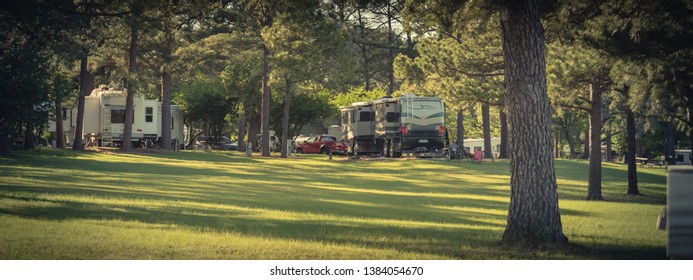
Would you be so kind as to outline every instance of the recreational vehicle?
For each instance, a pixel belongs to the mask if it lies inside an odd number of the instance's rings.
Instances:
[[[464,139],[464,149],[468,154],[472,154],[476,151],[484,151],[484,138],[477,138],[475,139]],[[494,158],[498,158],[500,150],[500,138],[496,137],[493,137],[490,139],[492,151]]]
[[[693,155],[691,150],[677,150],[675,151],[676,155],[676,165],[691,165],[692,158],[692,154]]]
[[[90,146],[113,146],[121,143],[124,131],[126,90],[111,90],[108,86],[102,85],[85,98],[83,129],[83,142]],[[143,95],[136,94],[134,98],[132,134],[131,138],[132,142],[158,141],[161,136],[162,104],[159,100],[146,99]],[[167,128],[171,130],[171,140],[182,143],[184,138],[183,115],[176,105],[171,105],[171,127]],[[65,109],[63,113],[63,127],[68,137],[73,137],[76,125],[77,113],[77,107]],[[56,127],[55,122],[50,122],[50,131],[55,133]],[[73,138],[67,141],[72,142]]]
[[[419,157],[436,157],[443,156],[447,148],[444,104],[441,98],[433,97],[424,97],[411,94],[406,94],[397,98],[386,97],[374,100],[353,103],[349,106],[339,107],[342,113],[341,128],[342,139],[349,143],[349,154],[380,154],[387,157],[399,157],[403,155],[411,155]]]

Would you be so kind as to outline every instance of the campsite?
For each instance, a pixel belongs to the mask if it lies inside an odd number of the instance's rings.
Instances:
[[[670,279],[689,263],[669,261],[646,266],[635,262],[596,262],[618,275],[603,274],[572,260],[664,260],[693,259],[693,75],[693,0],[646,1],[636,0],[566,1],[512,0],[489,1],[455,0],[4,0],[0,6],[0,260],[0,272],[12,266],[13,272],[42,279],[52,277],[51,264],[64,270],[55,275],[79,280],[110,276],[115,279],[196,279],[200,266],[186,269],[178,265],[220,263],[248,269],[247,261],[277,269],[278,275],[262,267],[245,275],[222,275],[232,279],[264,279],[268,276],[293,276],[280,260],[308,266],[323,262],[363,261],[381,269],[360,268],[364,277],[393,275],[398,260],[407,260],[422,279],[487,279],[486,274],[507,273],[497,278],[553,279],[566,276],[578,277]],[[61,260],[164,260],[166,274],[141,274],[130,267],[92,272],[59,265]],[[482,269],[474,260],[506,260],[518,270],[489,266],[480,278],[466,273],[459,263]],[[537,270],[519,260],[558,260],[569,267],[546,265]],[[43,269],[33,269],[33,260],[49,260]]]

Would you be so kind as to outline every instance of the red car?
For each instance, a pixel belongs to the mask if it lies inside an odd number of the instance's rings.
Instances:
[[[346,154],[347,149],[347,145],[342,141],[337,141],[335,137],[330,135],[320,135],[318,136],[309,136],[306,140],[302,141],[297,141],[295,144],[295,149],[294,149],[296,153],[318,153],[327,154],[330,149],[333,154]]]

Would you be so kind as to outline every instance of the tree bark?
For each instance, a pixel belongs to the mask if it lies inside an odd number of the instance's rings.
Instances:
[[[138,37],[138,30],[136,24],[131,24],[131,37],[129,51],[129,60],[127,84],[126,104],[125,113],[125,119],[121,150],[125,152],[129,152],[133,149],[131,143],[132,137],[132,131],[134,112],[134,106],[135,84],[134,80],[137,70],[137,64],[136,60]]]
[[[508,158],[508,154],[507,150],[508,144],[508,134],[507,119],[507,115],[505,112],[505,108],[501,105],[500,112],[500,145],[499,158]]]
[[[665,121],[664,124],[665,135],[664,148],[664,158],[667,164],[671,165],[675,164],[675,158],[674,135],[674,124],[670,121]]]
[[[388,73],[388,78],[389,84],[387,92],[387,96],[391,96],[394,91],[395,86],[394,75],[394,66],[395,52],[394,47],[395,49],[394,42],[394,31],[392,27],[393,16],[394,17],[391,3],[388,0],[387,7],[388,41]]]
[[[507,224],[502,239],[505,244],[521,243],[534,245],[544,243],[553,243],[564,244],[569,241],[563,233],[558,203],[557,188],[552,150],[551,112],[546,86],[545,47],[543,30],[539,18],[537,4],[535,0],[525,0],[519,1],[503,0],[500,11],[505,65],[505,96],[504,100],[508,117],[510,171],[511,177],[511,196]]]
[[[33,111],[25,112],[26,116],[25,126],[24,141],[24,149],[26,150],[30,150],[35,149],[35,141],[36,143],[35,137],[36,137],[34,133],[34,120]]]
[[[258,114],[254,111],[252,115],[248,120],[249,120],[248,129],[248,145],[251,145],[251,147],[255,152],[255,150],[259,150],[257,146],[258,141],[257,140],[258,129],[260,125],[258,124],[260,123]]]
[[[288,148],[289,130],[290,120],[289,122],[290,114],[291,92],[291,81],[289,77],[285,77],[286,86],[285,98],[284,115],[282,131],[281,158],[288,158]]]
[[[171,20],[173,18],[172,11],[173,7],[171,5],[174,3],[165,2],[164,4],[162,21],[164,22],[163,28],[164,38],[164,44],[162,47],[162,53],[163,61],[161,69],[161,79],[162,121],[161,142],[163,149],[171,149],[172,136],[171,135],[172,128],[171,105],[171,96],[172,80],[171,65],[173,62],[172,54],[175,47],[175,42]]]
[[[270,139],[269,130],[270,103],[271,95],[269,85],[269,80],[270,68],[269,61],[270,51],[267,46],[263,46],[263,71],[262,90],[261,113],[261,155],[266,157],[270,155]]]
[[[490,105],[486,102],[482,102],[482,123],[484,142],[484,158],[493,159],[493,154],[491,141],[490,122]]]
[[[237,143],[239,152],[240,151],[245,151],[246,149],[246,144],[245,140],[246,134],[246,116],[245,109],[244,107],[239,116],[238,131],[238,138]]]
[[[633,112],[630,108],[626,107],[624,110],[626,115],[626,126],[627,134],[626,138],[627,144],[627,149],[625,161],[627,162],[628,170],[628,189],[627,193],[630,195],[639,195],[637,172],[637,167],[635,158],[636,156],[636,135],[635,120]]]
[[[611,162],[613,161],[612,154],[612,138],[611,127],[611,123],[609,122],[607,131],[606,136],[606,160],[607,162]]]
[[[602,173],[601,134],[601,122],[602,90],[601,86],[596,83],[592,83],[590,86],[590,92],[591,106],[589,122],[590,122],[591,133],[590,138],[591,142],[589,164],[588,192],[587,197],[588,200],[603,200],[601,189]]]
[[[88,59],[88,51],[86,47],[83,47],[81,51],[80,71],[79,78],[79,92],[77,108],[76,125],[74,134],[73,139],[73,143],[72,150],[84,150],[83,139],[83,130],[85,107],[85,97],[89,94],[89,90],[86,85],[92,84],[87,80],[91,79],[91,74],[87,71]]]
[[[460,107],[457,111],[457,120],[456,127],[457,131],[456,135],[457,139],[456,138],[457,145],[459,145],[461,150],[464,150],[464,139],[465,135],[464,126],[463,120],[464,122],[464,114],[463,110],[460,105]]]
[[[588,159],[590,154],[590,137],[591,129],[589,121],[588,122],[585,132],[584,139],[584,145],[583,152],[581,156],[582,159]]]
[[[172,80],[170,72],[165,68],[161,73],[161,86],[162,102],[161,139],[161,147],[165,149],[171,149],[171,121],[172,123],[171,114],[171,88]]]
[[[568,158],[572,159],[575,155],[575,145],[574,140],[571,135],[570,132],[570,127],[566,127],[565,130],[565,137],[568,143],[569,147],[570,154]]]
[[[55,103],[55,108],[56,114],[55,112],[56,134],[56,148],[63,149],[65,148],[65,139],[63,119],[63,104],[60,96],[56,96]]]

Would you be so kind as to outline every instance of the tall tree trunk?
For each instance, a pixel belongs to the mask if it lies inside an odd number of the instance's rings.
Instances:
[[[587,197],[588,200],[602,200],[601,184],[602,178],[602,169],[601,138],[601,115],[602,97],[601,99],[602,90],[601,86],[596,83],[592,83],[590,86],[590,92],[591,106],[589,122],[590,122],[591,133],[590,138],[591,142],[589,164],[588,192]]]
[[[24,149],[28,150],[32,150],[35,149],[35,143],[36,141],[34,131],[34,120],[33,111],[31,111],[26,113],[25,131],[24,136]]]
[[[89,88],[86,86],[92,83],[88,82],[91,78],[91,74],[87,71],[88,59],[88,51],[86,47],[83,47],[81,51],[80,71],[79,78],[79,92],[77,108],[76,125],[74,134],[73,139],[73,143],[72,150],[84,150],[83,139],[83,127],[84,123],[85,103],[85,98],[89,93]]]
[[[132,137],[132,130],[134,114],[135,77],[137,70],[137,64],[136,59],[138,39],[138,30],[136,24],[131,24],[131,34],[129,52],[129,60],[127,84],[126,104],[125,113],[125,119],[121,150],[125,152],[129,152],[133,149],[131,143]]]
[[[627,162],[628,170],[628,189],[627,193],[630,195],[639,195],[637,172],[637,167],[635,158],[636,156],[636,135],[635,120],[633,112],[630,108],[626,107],[625,109],[626,117],[626,126],[627,134],[626,138],[627,144],[627,151],[625,161]]]
[[[491,141],[490,120],[490,105],[486,102],[482,102],[482,123],[484,142],[484,158],[493,158],[493,154]]]
[[[171,65],[173,61],[172,53],[175,47],[175,42],[172,25],[171,27],[173,3],[166,1],[163,8],[163,16],[162,20],[164,23],[163,27],[164,43],[162,50],[162,55],[163,61],[160,75],[161,80],[162,120],[161,124],[162,128],[161,135],[161,142],[163,149],[171,149],[172,136],[171,135],[172,129],[171,102],[172,74]]]
[[[590,139],[591,129],[589,121],[588,122],[587,127],[585,131],[584,140],[584,145],[583,152],[581,156],[582,159],[588,159],[590,154]]]
[[[364,45],[361,47],[363,59],[363,68],[364,74],[365,90],[370,92],[371,88],[370,82],[371,78],[369,66],[368,49],[366,45]]]
[[[674,135],[674,124],[670,121],[665,121],[664,124],[665,135],[664,148],[664,158],[668,165],[672,165],[676,162],[675,158]]]
[[[259,131],[259,122],[260,124],[259,116],[257,112],[253,112],[251,116],[248,120],[249,120],[248,129],[248,145],[250,145],[253,150],[253,151],[258,150],[257,144],[258,142],[257,135]]]
[[[266,157],[270,155],[270,139],[269,130],[270,103],[271,95],[269,85],[269,80],[270,68],[269,61],[270,51],[267,46],[263,46],[263,70],[262,91],[261,114],[261,128],[262,132],[261,139],[261,155]]]
[[[609,122],[607,131],[606,136],[606,158],[607,162],[611,162],[613,161],[612,154],[612,138],[611,127],[611,123]]]
[[[245,111],[247,109],[243,108],[240,113],[239,117],[238,130],[238,139],[237,143],[239,152],[240,151],[245,151],[246,149],[246,144],[245,140],[246,134],[246,117],[247,115]]]
[[[187,147],[190,149],[194,149],[195,147],[195,141],[198,135],[194,135],[194,131],[193,127],[195,123],[196,122],[186,119],[185,122],[187,124],[188,130],[188,143],[186,143],[186,147]]]
[[[388,39],[388,78],[389,84],[387,92],[387,96],[391,96],[394,91],[395,86],[394,77],[394,66],[395,52],[394,47],[395,49],[394,42],[394,31],[392,27],[393,16],[394,17],[391,3],[388,2],[387,9]]]
[[[63,105],[61,97],[56,97],[55,102],[55,108],[56,114],[55,112],[56,134],[56,148],[63,149],[65,148],[65,136],[64,132],[63,113]]]
[[[161,146],[165,149],[171,149],[171,124],[172,121],[171,116],[171,88],[172,80],[170,72],[165,68],[161,73],[161,88],[162,102],[161,139]]]
[[[291,81],[288,75],[285,79],[286,85],[284,113],[282,137],[281,152],[281,158],[288,158],[288,148],[289,130],[290,120],[289,122],[290,114],[291,92]]]
[[[368,47],[367,43],[354,41],[359,47],[361,51],[361,55],[363,60],[363,77],[366,91],[371,91],[371,86],[370,82],[371,78],[369,63],[368,51]],[[356,15],[358,24],[357,27],[360,33],[360,36],[365,37],[365,32],[366,28],[361,9],[357,8]]]
[[[567,141],[568,142],[570,155],[567,157],[571,159],[574,158],[575,154],[575,145],[574,140],[571,134],[570,133],[570,127],[568,123],[566,121],[566,127],[564,128],[565,136],[565,137]]]
[[[502,0],[500,13],[505,67],[505,96],[504,100],[508,116],[509,143],[508,148],[510,161],[511,185],[511,196],[507,224],[502,239],[505,244],[521,243],[525,244],[548,243],[564,244],[568,242],[567,236],[563,235],[558,201],[554,162],[551,149],[552,136],[551,127],[551,111],[546,86],[545,51],[544,36],[538,13],[537,3],[533,0],[524,0],[518,1]]]
[[[464,122],[464,113],[462,107],[460,106],[457,111],[457,122],[456,126],[457,130],[457,137],[456,142],[458,143],[456,144],[460,146],[460,149],[464,150],[464,139],[465,135],[464,126],[463,120]]]
[[[500,111],[500,145],[499,158],[508,158],[508,153],[507,149],[508,145],[508,134],[507,117],[504,106],[501,106]]]

